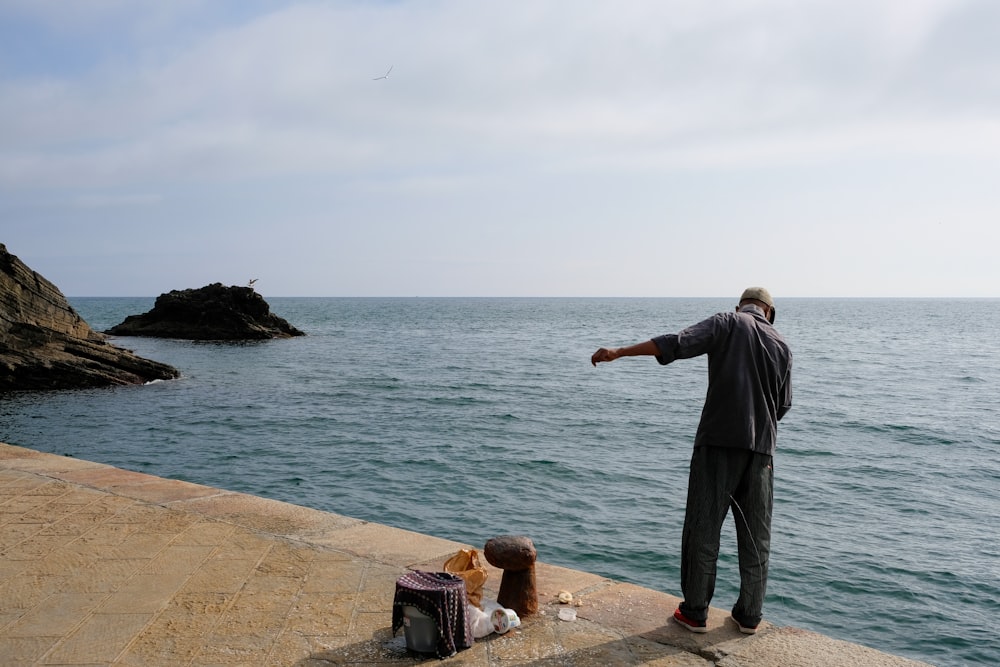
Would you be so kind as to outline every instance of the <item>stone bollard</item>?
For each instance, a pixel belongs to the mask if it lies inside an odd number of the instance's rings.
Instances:
[[[503,536],[490,539],[484,547],[484,556],[489,563],[503,571],[497,602],[506,608],[513,609],[520,617],[538,612],[538,600],[535,575],[536,550],[530,538],[523,536]]]

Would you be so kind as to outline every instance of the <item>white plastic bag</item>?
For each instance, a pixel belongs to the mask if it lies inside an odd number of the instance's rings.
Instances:
[[[494,632],[490,614],[478,608],[475,604],[468,603],[469,621],[472,628],[473,638],[480,639]]]

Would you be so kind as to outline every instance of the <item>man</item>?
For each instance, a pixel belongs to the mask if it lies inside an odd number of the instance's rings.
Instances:
[[[736,526],[741,583],[739,598],[732,609],[732,617],[742,633],[754,634],[761,620],[769,560],[773,473],[772,460],[776,441],[777,423],[791,407],[791,377],[792,357],[790,349],[773,325],[776,310],[771,296],[765,288],[753,287],[744,290],[735,312],[719,313],[676,334],[663,335],[628,347],[598,349],[591,358],[594,365],[626,356],[654,356],[661,365],[707,353],[709,383],[692,453],[682,546],[681,583],[683,598],[673,618],[691,632],[706,633],[708,610],[714,592],[721,528],[731,507]]]

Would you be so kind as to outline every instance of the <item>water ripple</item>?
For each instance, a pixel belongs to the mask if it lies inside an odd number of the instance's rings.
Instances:
[[[677,594],[688,463],[706,384],[705,360],[688,360],[662,367],[650,360],[625,360],[594,369],[588,357],[598,345],[630,343],[683,327],[731,304],[727,299],[272,299],[272,310],[308,333],[307,337],[242,345],[141,339],[115,340],[142,355],[181,368],[182,379],[141,387],[3,396],[0,402],[0,441],[291,502],[478,545],[496,534],[530,534],[543,560]],[[1000,613],[1000,555],[994,525],[1000,510],[1000,416],[995,398],[1000,392],[1000,308],[995,300],[790,300],[783,302],[779,325],[795,351],[795,405],[779,428],[768,618],[936,664],[1000,664],[1000,646],[992,622]],[[152,299],[82,299],[72,305],[98,330],[152,307]],[[739,590],[733,522],[727,521],[722,540],[715,605],[727,607]]]

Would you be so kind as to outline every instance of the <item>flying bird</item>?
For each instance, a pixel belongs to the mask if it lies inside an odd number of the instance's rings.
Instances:
[[[258,279],[256,278],[252,279],[251,279],[248,284],[248,287],[253,288]]]
[[[391,65],[384,75],[383,75],[379,77],[376,77],[372,80],[377,80],[386,79],[388,78],[390,73],[392,70],[393,66]]]

